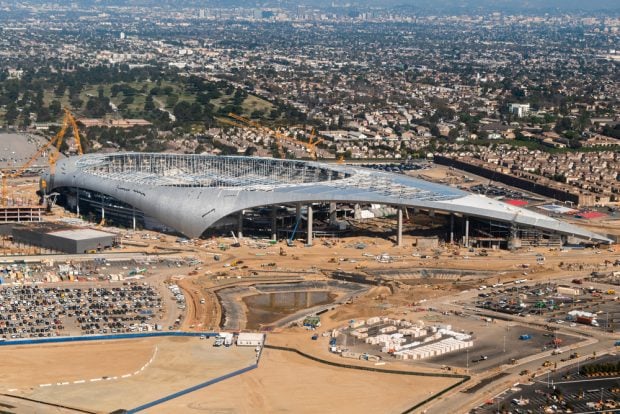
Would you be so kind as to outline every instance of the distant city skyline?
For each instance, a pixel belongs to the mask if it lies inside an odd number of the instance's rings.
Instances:
[[[163,0],[78,0],[71,2],[83,6],[159,6],[183,8],[188,7],[207,8],[211,7],[288,8],[300,6],[319,8],[384,8],[414,10],[424,13],[434,12],[445,14],[457,13],[462,14],[473,14],[497,12],[516,13],[531,13],[536,12],[557,13],[597,11],[620,11],[620,2],[613,0],[591,0],[586,2],[578,0],[381,0],[272,0],[183,0],[179,1]],[[11,5],[24,4],[51,4],[55,3],[67,4],[63,1],[36,0],[26,1],[8,0],[3,3]]]

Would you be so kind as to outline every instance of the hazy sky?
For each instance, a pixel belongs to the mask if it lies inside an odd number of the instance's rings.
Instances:
[[[310,6],[330,6],[333,2],[336,6],[363,7],[392,7],[401,5],[410,8],[429,11],[434,10],[448,13],[452,12],[469,13],[497,11],[516,12],[553,11],[557,13],[576,11],[609,10],[613,12],[620,11],[620,0],[72,0],[77,3],[98,5],[175,5],[179,7],[188,6],[192,7],[229,6],[268,7],[305,5]],[[69,0],[30,0],[31,3],[65,3]],[[17,2],[8,0],[8,3]]]

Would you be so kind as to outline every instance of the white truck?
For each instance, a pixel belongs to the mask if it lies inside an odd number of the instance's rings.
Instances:
[[[215,337],[215,341],[213,345],[214,346],[218,347],[223,345],[227,347],[231,346],[233,344],[234,340],[234,334],[232,333],[220,332],[216,338]]]

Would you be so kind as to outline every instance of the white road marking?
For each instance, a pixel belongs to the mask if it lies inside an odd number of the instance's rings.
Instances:
[[[40,384],[40,387],[48,387],[52,385],[53,384],[50,383],[46,384]]]

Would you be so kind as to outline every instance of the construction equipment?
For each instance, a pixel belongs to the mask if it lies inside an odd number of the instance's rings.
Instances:
[[[280,154],[285,155],[282,151],[282,144],[286,142],[292,144],[292,145],[303,146],[313,159],[317,159],[316,149],[316,145],[323,141],[323,139],[319,139],[316,141],[312,142],[313,136],[310,137],[311,142],[307,143],[290,137],[282,133],[264,126],[259,123],[233,113],[228,113],[228,116],[244,124],[276,138],[276,141]],[[229,124],[231,122],[225,122]]]
[[[236,119],[243,119],[247,123],[242,123],[238,122],[225,118],[218,118],[219,122],[232,126],[243,129],[252,128],[257,129],[262,132],[270,136],[272,135],[273,131],[261,127],[256,123],[231,113],[230,116],[234,115]],[[274,140],[277,146],[278,153],[284,156],[285,154],[282,147],[280,140],[276,137]]]
[[[318,156],[316,146],[320,143],[324,141],[324,139],[320,138],[315,141],[314,139],[316,138],[315,129],[313,128],[310,135],[308,146],[311,155],[313,160],[317,160]]]
[[[12,179],[20,177],[37,159],[47,151],[51,150],[49,155],[50,173],[54,173],[55,164],[59,156],[63,138],[69,126],[73,127],[73,133],[75,138],[78,155],[82,155],[83,151],[76,121],[68,109],[64,108],[65,114],[63,121],[62,129],[48,142],[39,149],[26,163],[14,170],[0,170],[2,177],[2,206],[5,207],[8,201],[8,179]],[[42,180],[41,187],[46,189],[47,183]]]
[[[61,153],[62,143],[67,130],[71,125],[73,132],[73,134],[75,141],[77,155],[82,155],[83,151],[77,123],[69,110],[65,108],[65,115],[63,119],[63,123],[61,129],[55,137],[56,143],[55,144],[57,151],[52,151],[49,156],[50,176],[54,176],[56,163]]]
[[[290,237],[287,241],[287,244],[289,247],[293,247],[294,245],[293,241],[299,225],[301,221],[301,214],[297,219],[294,227]]]
[[[241,246],[240,243],[235,235],[233,231],[231,231],[231,234],[233,238],[234,242],[235,243],[231,244],[231,247],[239,247]]]

